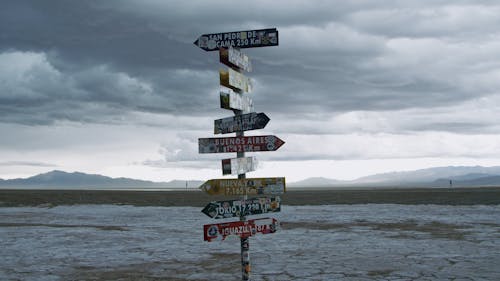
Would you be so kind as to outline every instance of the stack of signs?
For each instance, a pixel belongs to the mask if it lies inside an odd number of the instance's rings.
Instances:
[[[278,31],[274,29],[267,29],[209,34],[204,34],[193,43],[205,51],[212,51],[219,50],[220,62],[229,68],[218,71],[221,88],[220,95],[220,107],[234,112],[235,116],[214,120],[214,134],[236,133],[235,137],[199,138],[199,153],[237,153],[237,158],[223,159],[222,164],[223,175],[238,175],[237,179],[217,179],[209,180],[199,187],[210,195],[220,195],[245,196],[238,200],[221,201],[209,203],[201,212],[214,219],[222,219],[240,217],[240,221],[204,225],[204,237],[205,241],[223,240],[227,237],[232,235],[241,237],[243,280],[248,280],[250,267],[248,251],[249,247],[248,238],[257,234],[265,234],[274,233],[280,224],[273,218],[265,218],[246,220],[247,216],[281,211],[279,195],[285,193],[285,178],[246,178],[246,173],[255,170],[257,165],[256,157],[244,157],[245,152],[277,151],[285,142],[274,135],[252,136],[244,136],[245,131],[263,129],[270,120],[266,114],[254,112],[253,101],[244,93],[250,93],[253,87],[252,80],[241,73],[243,71],[249,72],[253,69],[250,59],[238,49],[257,47],[278,46]],[[247,198],[248,195],[272,195],[272,197]]]

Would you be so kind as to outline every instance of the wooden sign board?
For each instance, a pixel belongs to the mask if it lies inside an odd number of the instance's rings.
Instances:
[[[227,91],[220,91],[220,106],[225,109],[232,110],[238,110],[244,113],[249,113],[254,111],[253,100],[247,96],[235,92],[230,89],[225,90]]]
[[[236,71],[231,68],[226,69],[228,70],[219,70],[220,81],[220,85],[230,88],[236,91],[240,90],[248,93],[252,92],[252,84],[251,79]]]
[[[233,47],[238,48],[252,48],[256,47],[279,46],[279,38],[277,28],[271,28],[269,29],[251,30],[231,32],[204,34],[198,37],[194,44],[206,51],[215,51],[221,48]]]
[[[265,127],[270,120],[270,119],[266,114],[262,113],[257,113],[253,112],[251,113],[238,115],[221,119],[215,120],[214,123],[214,134],[222,134],[253,130],[266,128]]]
[[[226,195],[230,196],[235,195],[244,195],[245,193],[249,195],[278,195],[283,194],[286,190],[285,177],[276,177],[274,178],[257,178],[235,179],[216,179],[208,180],[198,188],[210,195]]]
[[[255,156],[251,157],[245,157],[239,158],[223,159],[222,161],[222,165],[223,175],[239,175],[254,171],[256,170],[258,163],[258,162]]]
[[[199,153],[222,153],[245,152],[256,152],[275,151],[281,147],[285,142],[279,138],[273,135],[266,135],[262,136],[250,136],[232,137],[210,138],[199,138]]]
[[[281,200],[279,196],[275,196],[273,197],[264,197],[252,198],[245,200],[241,199],[239,200],[217,201],[212,202],[206,205],[202,212],[208,216],[215,219],[220,219],[244,216],[252,215],[256,215],[273,212],[280,212],[281,208]]]
[[[220,48],[219,51],[220,62],[232,68],[237,69],[241,69],[251,73],[252,70],[252,65],[250,61],[248,56],[244,54],[239,50],[232,47],[228,47],[230,48]]]
[[[241,238],[246,238],[251,236],[255,236],[257,233],[264,234],[268,234],[276,232],[279,226],[279,224],[277,220],[273,218],[263,218],[259,219],[254,219],[246,221],[237,221],[225,223],[213,224],[204,225],[204,240],[209,242],[214,241],[221,241],[225,240],[228,236],[235,235]]]

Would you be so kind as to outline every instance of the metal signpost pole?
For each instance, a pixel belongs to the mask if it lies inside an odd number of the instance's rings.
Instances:
[[[240,237],[241,251],[242,278],[243,281],[250,280],[250,264],[249,241],[249,237]],[[246,201],[248,198],[248,188],[244,187],[244,194],[240,199]],[[246,211],[240,213],[240,221],[246,221]],[[245,152],[237,152],[237,158],[245,158]],[[237,131],[236,134],[237,137],[244,137],[244,131]],[[234,110],[234,114],[239,117],[243,113],[239,110]],[[238,175],[238,179],[246,179],[246,174],[244,173]],[[243,94],[241,90],[238,90],[239,94]]]
[[[241,237],[240,239],[241,243],[241,253],[242,275],[242,280],[249,280],[250,272],[250,264],[249,243],[249,237],[244,237],[246,238]],[[246,221],[246,216],[245,212],[241,212],[240,219],[240,221]],[[245,188],[245,194],[242,196],[242,200],[246,201],[248,198],[247,192],[247,188]],[[246,175],[244,174],[240,174],[242,175],[238,175],[238,179],[245,179]],[[240,152],[239,154],[238,152],[238,157],[244,157],[244,152]]]

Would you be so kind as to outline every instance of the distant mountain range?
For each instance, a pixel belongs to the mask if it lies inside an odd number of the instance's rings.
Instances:
[[[491,167],[473,166],[451,166],[424,169],[412,171],[396,172],[377,174],[349,181],[338,180],[321,177],[309,178],[303,181],[288,183],[288,187],[292,188],[296,187],[337,188],[350,188],[367,187],[372,188],[395,187],[399,188],[412,187],[450,187],[450,180],[453,187],[500,186],[500,166]],[[156,182],[124,178],[113,178],[95,174],[88,174],[77,172],[67,172],[55,170],[50,172],[41,174],[31,177],[6,180],[0,179],[0,188],[67,189],[89,188],[96,189],[161,189],[198,188],[204,181],[195,181],[175,180],[167,182]]]
[[[450,166],[448,167],[440,167],[424,169],[412,171],[384,173],[363,177],[355,180],[347,181],[336,180],[327,178],[311,178],[298,182],[290,183],[288,187],[450,187],[450,179],[453,187],[468,187],[491,186],[500,186],[500,166],[491,167],[473,166]]]
[[[192,188],[200,186],[203,182],[201,181],[187,181],[175,180],[167,182],[156,182],[124,178],[113,178],[95,174],[88,174],[77,172],[70,173],[62,171],[55,170],[50,172],[41,174],[31,177],[6,180],[0,179],[0,188],[48,188],[65,189],[88,188],[100,188],[107,189],[111,188],[122,189],[146,189],[150,188],[154,189],[171,188]]]

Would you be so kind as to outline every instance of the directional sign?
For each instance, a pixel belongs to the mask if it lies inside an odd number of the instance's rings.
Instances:
[[[237,137],[215,138],[199,138],[199,153],[221,153],[244,152],[252,152],[275,151],[281,147],[284,143],[284,141],[277,137],[272,135],[266,135],[264,136],[243,136]]]
[[[262,113],[257,113],[253,112],[246,114],[238,115],[231,117],[220,119],[214,121],[214,134],[221,134],[232,133],[240,131],[247,131],[251,130],[262,129],[266,126],[270,119],[266,114]]]
[[[246,70],[244,71],[251,72],[252,70],[252,66],[250,61],[247,55],[243,54],[242,52],[237,49],[230,47],[228,48],[220,48],[219,51],[220,62],[232,68]]]
[[[263,47],[270,46],[277,46],[279,42],[278,32],[276,28],[269,29],[253,30],[221,33],[207,34],[202,35],[193,43],[205,51],[214,51],[220,48],[230,47],[243,48]]]
[[[246,221],[237,221],[225,223],[204,225],[204,240],[210,242],[216,240],[222,241],[227,237],[233,235],[239,236],[241,238],[246,238],[252,236],[254,236],[258,233],[264,234],[268,234],[276,232],[279,225],[278,221],[273,218],[264,218],[260,219],[254,219]]]
[[[239,175],[254,171],[256,170],[258,163],[256,157],[244,157],[240,158],[224,159],[222,161],[222,165],[223,175]]]
[[[284,177],[278,177],[276,178],[257,178],[235,179],[215,179],[209,180],[202,184],[199,188],[210,195],[244,195],[245,193],[249,195],[279,195],[284,193],[286,189]]]
[[[248,96],[236,93],[230,89],[225,90],[227,91],[220,91],[220,104],[221,108],[232,110],[239,110],[243,113],[248,113],[254,110],[253,104],[253,100],[248,97]]]
[[[236,71],[231,68],[226,69],[228,70],[219,70],[220,81],[220,85],[230,88],[237,91],[241,90],[245,92],[251,92],[252,90],[252,84],[251,79]]]
[[[279,196],[273,197],[265,197],[253,198],[245,200],[217,201],[212,202],[206,205],[202,212],[208,216],[215,219],[219,219],[235,217],[262,214],[272,212],[280,212],[281,208],[280,204],[281,200]]]

